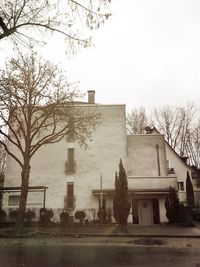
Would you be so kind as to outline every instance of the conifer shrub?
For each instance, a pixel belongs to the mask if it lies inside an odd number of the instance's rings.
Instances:
[[[179,200],[176,193],[175,189],[173,187],[169,187],[169,196],[166,198],[165,203],[166,212],[166,216],[169,221],[169,223],[176,223],[180,222],[179,213]]]
[[[194,196],[194,192],[193,187],[190,176],[188,171],[187,170],[186,185],[186,193],[187,205],[193,207],[194,207],[195,203]]]
[[[115,192],[113,202],[113,208],[114,216],[119,226],[125,226],[127,225],[127,221],[130,211],[131,203],[130,205],[128,194],[128,186],[126,174],[125,170],[122,163],[122,160],[120,159],[119,169],[119,173],[118,175],[116,171],[115,178]]]
[[[192,220],[191,212],[191,208],[190,207],[186,207],[181,203],[179,203],[179,200],[176,194],[176,192],[174,188],[170,187],[169,190],[169,196],[167,197],[165,201],[166,215],[169,221],[169,223],[176,224],[178,223],[179,224],[183,226],[194,226],[194,224]]]

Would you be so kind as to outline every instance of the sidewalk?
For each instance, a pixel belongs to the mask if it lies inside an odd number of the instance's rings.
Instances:
[[[147,226],[139,225],[128,224],[127,232],[122,232],[114,225],[81,225],[83,226],[75,225],[58,225],[48,226],[40,225],[36,225],[32,227],[27,227],[27,231],[32,232],[32,236],[36,237],[47,236],[51,237],[68,236],[77,236],[77,237],[81,236],[114,237],[122,236],[129,237],[156,237],[189,238],[200,238],[200,224],[196,224],[196,227],[188,227],[176,226],[168,224],[152,225]],[[13,227],[4,227],[0,226],[0,237],[5,237],[8,232],[12,231]]]

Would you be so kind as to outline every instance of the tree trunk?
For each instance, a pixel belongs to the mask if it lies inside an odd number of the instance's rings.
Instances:
[[[21,180],[22,178],[21,187],[21,191],[19,207],[19,216],[18,214],[17,222],[16,226],[20,228],[24,226],[24,224],[25,214],[27,201],[28,193],[29,178],[30,172],[30,166],[29,161],[25,163],[21,173]]]

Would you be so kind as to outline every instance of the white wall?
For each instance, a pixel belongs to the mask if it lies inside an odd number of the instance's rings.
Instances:
[[[159,145],[159,150],[160,172],[160,176],[166,176],[167,174],[166,156],[164,139],[163,135],[157,134],[147,134],[143,135],[138,135],[128,136],[128,168],[127,170],[128,176],[158,176],[158,165],[157,152],[156,145]]]
[[[110,188],[114,188],[115,171],[117,171],[120,158],[122,158],[125,167],[126,167],[127,143],[125,121],[125,105],[86,105],[85,108],[93,109],[102,114],[102,123],[97,127],[97,131],[91,135],[92,142],[89,143],[89,149],[85,151],[76,144],[68,143],[66,138],[57,143],[45,146],[38,151],[33,158],[31,164],[31,173],[29,185],[31,186],[35,185],[36,186],[43,185],[48,187],[46,197],[46,206],[50,208],[64,208],[64,200],[67,190],[67,182],[74,182],[75,191],[74,191],[76,202],[75,200],[76,209],[94,208],[98,208],[98,198],[92,195],[92,189],[100,189],[100,173],[102,173],[104,189]],[[13,159],[8,156],[7,163],[5,183],[5,186],[13,186],[20,185],[20,169]],[[74,175],[66,175],[65,170],[65,164],[67,160],[67,151],[68,147],[74,147],[75,151],[76,171]]]
[[[176,188],[177,184],[177,180],[176,176],[168,176],[162,177],[164,176],[154,177],[130,177],[129,175],[128,180],[129,189],[140,190],[162,190],[168,190],[170,185],[171,186],[175,188]]]
[[[164,203],[165,203],[165,198],[160,198],[159,201],[159,206],[160,218],[160,222],[163,223],[168,222],[168,220],[166,216],[166,211]]]
[[[167,142],[165,143],[166,149],[167,160],[169,161],[169,168],[174,168],[175,173],[177,177],[177,182],[184,182],[184,191],[179,191],[178,195],[179,199],[181,202],[185,202],[186,200],[186,184],[187,170],[189,173],[191,178],[191,171],[190,167],[185,164],[181,158],[174,152],[168,144]],[[192,179],[191,180],[192,182]]]

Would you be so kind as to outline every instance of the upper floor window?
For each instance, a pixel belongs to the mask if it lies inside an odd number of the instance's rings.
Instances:
[[[69,142],[73,142],[75,139],[74,124],[73,118],[71,117],[69,118],[68,129],[69,129],[67,135],[67,141]]]
[[[8,204],[8,206],[19,206],[20,196],[21,195],[9,195]]]
[[[68,148],[68,153],[66,165],[66,173],[68,174],[72,173],[71,174],[75,172],[75,167],[74,152],[74,148]]]

